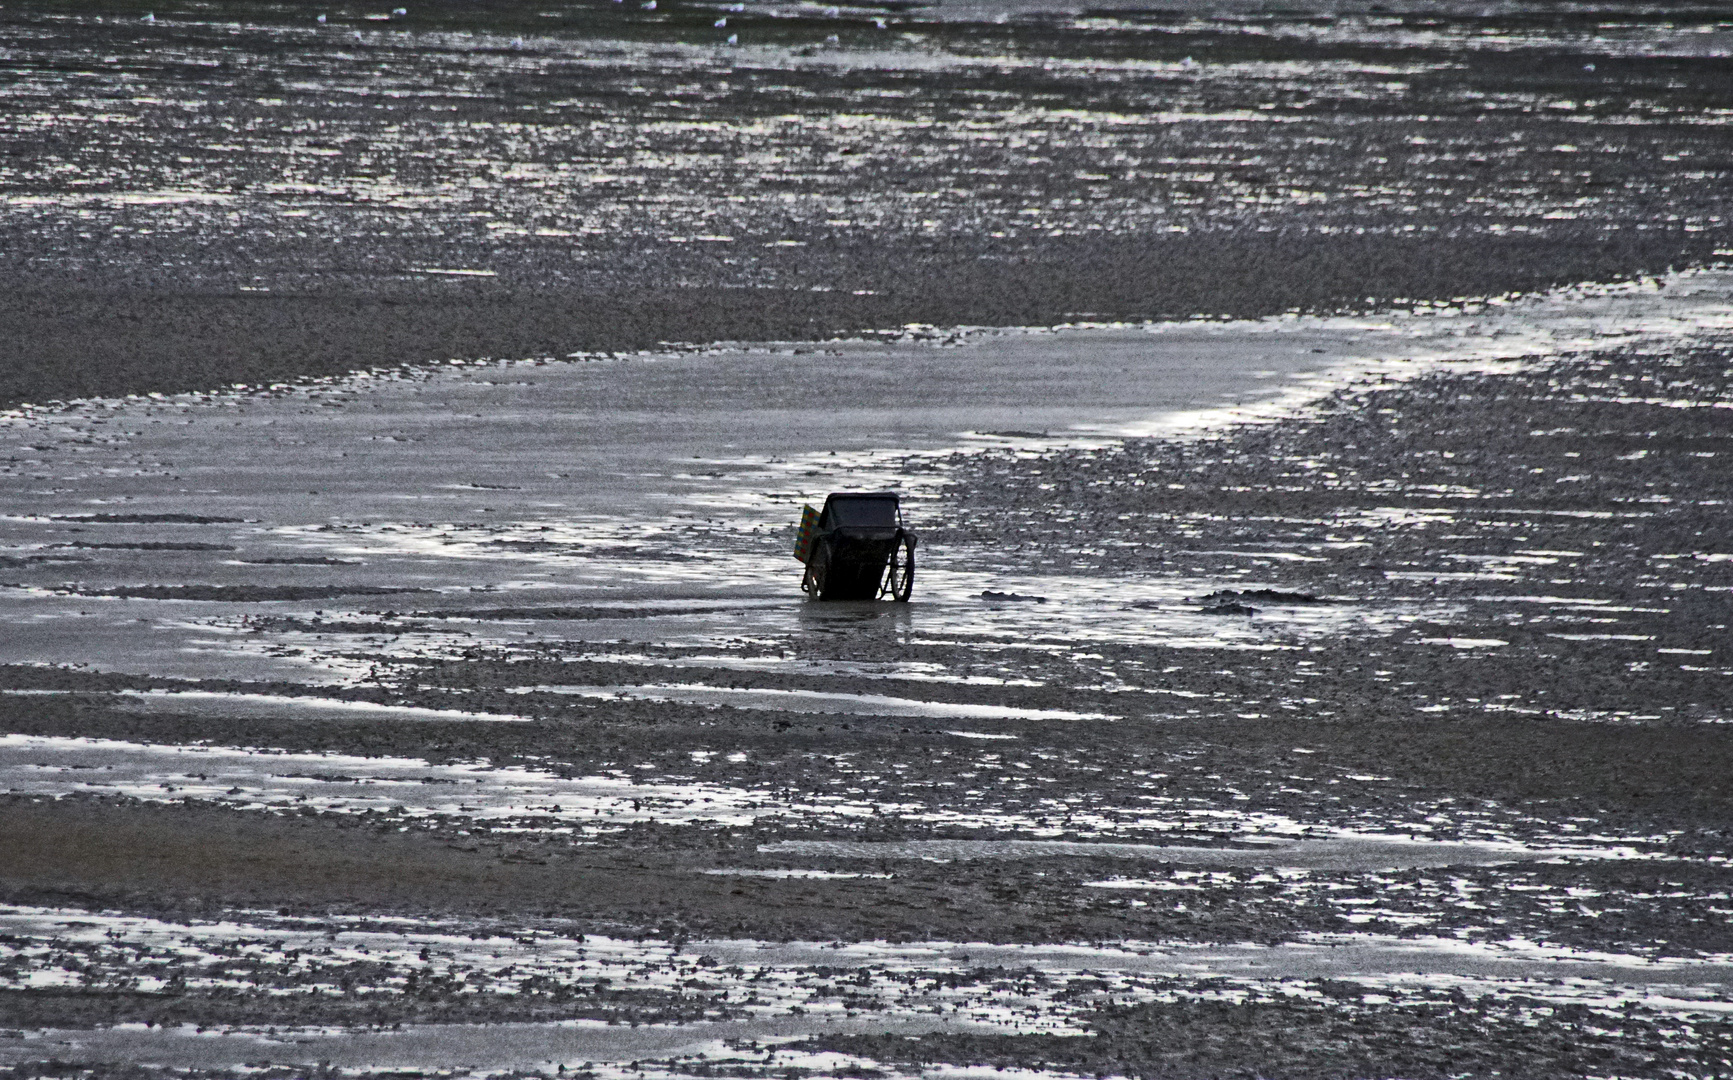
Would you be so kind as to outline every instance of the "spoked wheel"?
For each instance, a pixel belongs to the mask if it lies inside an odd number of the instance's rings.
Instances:
[[[915,570],[913,537],[905,535],[899,537],[889,559],[881,595],[898,602],[907,602],[911,596]]]
[[[822,599],[830,562],[830,546],[827,540],[821,539],[814,543],[807,562],[801,585],[802,591],[815,599]]]

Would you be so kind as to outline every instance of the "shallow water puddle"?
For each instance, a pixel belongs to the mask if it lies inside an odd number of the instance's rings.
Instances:
[[[956,674],[940,664],[923,662],[870,662],[814,659],[786,656],[736,656],[708,653],[679,656],[655,656],[642,653],[614,652],[584,652],[560,656],[564,660],[588,661],[658,668],[691,668],[803,674],[856,678],[966,685],[1037,687],[1045,685],[1041,680]]]
[[[705,582],[640,582],[627,591],[616,577],[606,589],[571,584],[492,588],[398,597],[291,602],[61,596],[45,590],[7,590],[0,598],[20,615],[21,635],[0,645],[0,659],[29,663],[85,663],[98,670],[136,671],[179,678],[282,679],[319,684],[354,685],[376,676],[374,663],[464,656],[477,647],[545,649],[558,642],[702,649],[710,657],[637,659],[653,666],[808,671],[818,674],[996,685],[1035,685],[1011,673],[992,677],[948,675],[934,666],[829,664],[726,655],[747,639],[783,649],[811,635],[879,625],[899,627],[933,640],[955,637],[990,643],[1146,644],[1168,648],[1275,650],[1323,637],[1394,634],[1414,615],[1445,621],[1453,609],[1439,604],[1366,605],[1347,599],[1305,604],[1258,602],[1254,614],[1219,614],[1203,599],[1225,583],[1204,578],[1121,581],[1075,576],[1036,576],[951,569],[980,553],[947,552],[937,565],[924,566],[915,603],[811,604],[799,597],[797,563],[734,555]],[[565,657],[631,663],[632,655],[561,649]],[[1234,580],[1236,588],[1281,587],[1279,576]]]
[[[890,880],[894,875],[881,873],[853,872],[844,872],[810,869],[714,868],[697,871],[708,876],[749,877],[776,880],[844,880],[867,879]]]
[[[906,1017],[894,1019],[798,1019],[659,1025],[612,1025],[598,1021],[456,1025],[414,1025],[395,1031],[273,1030],[272,1034],[192,1027],[152,1028],[137,1023],[102,1029],[51,1029],[29,1032],[0,1046],[0,1062],[25,1062],[50,1059],[114,1060],[179,1068],[216,1068],[270,1062],[372,1069],[437,1069],[440,1076],[494,1075],[498,1070],[562,1071],[602,1063],[635,1063],[632,1069],[618,1069],[619,1077],[645,1078],[668,1073],[635,1064],[645,1059],[686,1059],[693,1068],[733,1063],[779,1074],[813,1064],[850,1064],[843,1056],[779,1052],[770,1047],[746,1057],[730,1043],[740,1040],[773,1044],[826,1034],[922,1034],[931,1032],[982,1030],[978,1025],[938,1018]]]
[[[617,776],[572,778],[516,767],[493,768],[483,765],[434,765],[419,759],[295,753],[209,746],[152,745],[97,739],[43,737],[0,734],[0,792],[37,795],[104,794],[161,802],[197,799],[244,809],[307,808],[345,813],[396,812],[411,818],[437,815],[485,819],[536,817],[553,829],[586,829],[629,822],[746,824],[766,815],[871,816],[873,805],[828,797],[795,803],[764,792],[706,784],[637,783]]]
[[[34,795],[100,794],[160,802],[203,800],[237,809],[264,810],[303,808],[340,813],[394,813],[405,822],[434,817],[509,822],[528,831],[585,835],[608,832],[626,823],[746,825],[765,817],[842,827],[897,821],[918,826],[1005,830],[1039,836],[1068,831],[1099,834],[1180,830],[1241,837],[1302,830],[1304,825],[1274,815],[1176,807],[1161,813],[1141,804],[1094,808],[1053,824],[1046,809],[1029,810],[814,794],[798,799],[784,792],[704,783],[670,782],[651,773],[638,782],[621,774],[566,779],[549,772],[516,767],[493,768],[483,764],[435,765],[418,759],[282,752],[270,749],[135,743],[114,740],[13,735],[0,735],[0,792]]]
[[[891,487],[904,493],[915,528],[942,524],[946,459],[971,449],[1101,445],[1131,434],[1185,436],[1290,414],[1348,382],[1408,377],[1443,365],[1493,367],[1635,336],[1683,340],[1733,323],[1728,273],[1702,270],[1649,283],[1577,288],[1469,309],[1341,318],[964,333],[950,349],[919,342],[831,342],[820,365],[808,350],[766,345],[575,363],[462,366],[412,379],[359,378],[259,396],[233,393],[94,402],[0,417],[0,438],[23,464],[0,471],[8,509],[0,527],[15,586],[0,591],[13,631],[0,644],[0,662],[54,663],[182,676],[356,681],[368,671],[346,655],[366,634],[233,624],[250,616],[433,614],[414,627],[388,617],[368,647],[398,657],[547,639],[680,643],[715,649],[742,637],[785,641],[855,615],[807,611],[787,548],[800,505],[838,487]],[[1223,581],[1114,582],[1033,574],[989,538],[962,537],[924,552],[916,605],[899,616],[932,638],[1141,642],[1171,647],[1268,648],[1305,636],[1390,632],[1396,615],[1348,604],[1295,607],[1263,603],[1255,615],[1209,613],[1187,600],[1222,588]],[[1285,565],[1316,554],[1264,547],[1227,553],[1277,589]],[[640,610],[562,617],[553,609],[635,604]],[[830,375],[838,363],[859,372],[843,396]],[[995,601],[994,596],[1042,596],[1048,603]]]
[[[805,713],[988,720],[1049,720],[1072,721],[1116,719],[1113,715],[960,703],[933,702],[879,695],[792,690],[718,687],[689,684],[652,684],[633,686],[536,686],[507,688],[507,692],[568,694],[601,699],[630,699]]]
[[[1617,859],[1645,857],[1634,849],[1623,847],[1530,847],[1516,844],[1417,840],[1398,837],[1342,833],[1323,839],[1281,839],[1268,835],[1241,835],[1241,839],[1255,847],[1214,847],[1049,840],[937,840],[869,841],[791,840],[760,845],[760,852],[851,859],[912,859],[946,861],[1083,857],[1141,860],[1171,865],[1297,869],[1336,871],[1409,869],[1461,865],[1489,865],[1551,859]]]
[[[1445,842],[1331,829],[1255,808],[1225,809],[1188,800],[1149,800],[1129,791],[1124,801],[1082,807],[1051,799],[992,796],[891,786],[887,798],[871,794],[882,786],[869,763],[836,762],[844,779],[857,785],[833,794],[690,781],[685,775],[648,772],[635,777],[622,770],[573,778],[522,766],[494,767],[485,762],[434,764],[416,758],[287,752],[270,748],[138,743],[120,740],[0,734],[0,793],[57,797],[74,794],[103,795],[157,802],[204,801],[236,809],[262,811],[293,809],[396,815],[405,829],[417,819],[489,822],[530,833],[589,836],[609,833],[628,823],[746,825],[766,819],[802,826],[852,830],[864,825],[981,830],[1033,839],[864,841],[805,840],[766,845],[763,852],[825,858],[964,860],[1094,856],[1199,865],[1349,869],[1491,864],[1542,859],[1628,859],[1657,857],[1656,837],[1594,836],[1594,847],[1565,836],[1539,847],[1506,841]],[[995,732],[950,731],[989,768],[996,767]],[[1149,844],[1146,837],[1210,838],[1238,848]]]
[[[122,973],[146,993],[174,982],[189,989],[246,987],[315,996],[356,990],[390,999],[408,976],[437,979],[461,972],[473,993],[513,994],[519,986],[596,988],[649,1001],[658,993],[703,1001],[725,1015],[698,1023],[609,1023],[597,1020],[531,1024],[413,1025],[392,1032],[274,1027],[191,1029],[122,1025],[105,1029],[32,1031],[0,1044],[0,1061],[35,1060],[72,1050],[133,1061],[202,1065],[318,1060],[360,1067],[468,1064],[501,1067],[686,1055],[731,1056],[722,1041],[780,1041],[823,1032],[966,1031],[1082,1035],[1097,1003],[1316,996],[1317,980],[1349,981],[1398,999],[1443,991],[1476,998],[1518,996],[1546,1003],[1712,1017],[1733,1011],[1733,957],[1663,961],[1520,942],[1471,943],[1439,938],[1321,935],[1282,945],[1153,943],[998,945],[977,942],[845,943],[714,940],[678,944],[522,930],[496,935],[483,926],[412,920],[305,920],[238,911],[218,923],[180,923],[67,909],[0,907],[0,953],[7,987],[89,985]]]
[[[1002,969],[1084,973],[1099,972],[1154,973],[1204,978],[1236,975],[1260,978],[1302,978],[1369,975],[1426,977],[1579,978],[1704,987],[1725,992],[1733,987],[1733,957],[1655,960],[1630,955],[1574,950],[1522,941],[1470,942],[1434,937],[1400,938],[1378,935],[1307,935],[1299,941],[1277,945],[1126,942],[1109,945],[948,943],[789,943],[701,942],[689,948],[722,962],[913,968],[930,966],[938,970]]]
[[[240,719],[292,719],[395,720],[504,722],[529,722],[529,717],[507,714],[393,705],[333,698],[180,690],[160,690],[144,691],[124,690],[114,693],[118,708],[124,711],[178,715],[211,715]],[[0,689],[0,694],[15,693]]]

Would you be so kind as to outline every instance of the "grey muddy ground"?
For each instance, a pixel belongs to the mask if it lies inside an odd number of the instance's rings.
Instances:
[[[471,648],[448,659],[373,654],[379,678],[334,697],[529,715],[528,723],[234,716],[113,695],[186,682],[15,666],[10,686],[67,692],[5,698],[10,732],[515,764],[581,777],[618,769],[765,794],[787,808],[739,825],[637,821],[591,828],[524,807],[502,820],[455,813],[244,813],[161,793],[144,805],[95,796],[11,800],[3,872],[12,904],[144,912],[175,922],[263,908],[298,918],[409,916],[510,933],[650,935],[702,958],[704,940],[1305,943],[1313,940],[1523,942],[1633,958],[1727,956],[1726,562],[1713,541],[1724,487],[1726,352],[1708,343],[1655,356],[1637,348],[1547,361],[1517,374],[1433,376],[1346,391],[1301,419],[1201,442],[1128,441],[1102,450],[975,454],[950,462],[934,546],[988,533],[999,558],[1065,579],[1176,575],[1216,587],[1144,609],[1239,624],[1324,605],[1411,611],[1388,626],[1325,636],[1275,630],[1262,649],[1031,639],[921,637],[921,608],[841,610],[782,637],[704,650],[555,640]],[[1608,1012],[1605,988],[1567,1006],[1526,998],[1547,983],[1463,989],[1464,961],[1440,958],[1437,979],[1392,992],[1379,976],[1240,982],[1237,975],[1125,975],[1091,989],[1090,976],[1002,962],[938,977],[994,1000],[1013,970],[1043,971],[1089,1036],[998,1031],[916,1038],[827,1034],[811,1045],[899,1068],[941,1061],[1011,1063],[1077,1071],[1440,1075],[1521,1065],[1524,1074],[1717,1072],[1727,1051],[1725,1014],[1632,999]],[[25,962],[83,971],[80,988],[12,991],[5,1004],[16,1028],[142,1021],[218,1024],[437,1023],[589,1017],[668,1021],[735,1016],[726,969],[678,989],[511,981],[509,993],[422,974],[386,993],[364,990],[401,960],[168,956],[122,937],[98,949],[70,944]],[[828,714],[524,693],[520,687],[639,685],[659,657],[687,683],[1102,713],[1113,720],[875,718],[871,704]],[[802,841],[1001,836],[1218,848],[1218,864],[1112,848],[1053,857],[921,859],[831,851]],[[1326,869],[1282,854],[1283,838],[1336,830],[1424,839],[1443,853],[1408,868],[1375,847]],[[950,679],[799,675],[795,662],[899,665]],[[308,620],[308,633],[383,635],[443,618],[430,609],[351,628]],[[278,997],[191,988],[219,968],[253,986],[327,987]],[[864,1016],[887,1006],[839,979],[832,1000]],[[189,979],[188,989],[126,990],[144,970]],[[298,685],[211,682],[199,688],[296,695]],[[1682,976],[1628,972],[1600,986]],[[783,661],[768,668],[717,665],[759,656]],[[1246,866],[1247,841],[1279,847]]]
[[[17,1075],[302,1075],[313,1069],[686,1075],[952,1075],[965,1068],[1160,1076],[1720,1076],[1730,1071],[1727,711],[1729,361],[1724,302],[1705,301],[1656,331],[1656,289],[1565,333],[1531,311],[1415,352],[1386,331],[1395,299],[1494,294],[1714,260],[1724,247],[1726,33],[1717,12],[1612,6],[1509,13],[1312,12],[1226,21],[1156,12],[987,24],[912,12],[637,10],[330,12],[323,30],[299,7],[109,9],[7,6],[5,395],[12,401],[229,386],[460,356],[544,357],[684,340],[800,338],[864,328],[1376,308],[1368,324],[1306,323],[1304,344],[1241,323],[1182,393],[1184,344],[1126,344],[1127,399],[1101,338],[920,340],[663,358],[629,369],[506,366],[268,393],[35,408],[7,420],[0,782],[0,1060]],[[798,601],[786,535],[800,501],[852,484],[899,486],[924,537],[916,604],[823,608]],[[1383,358],[1274,424],[1170,425],[1209,438],[1120,438],[1116,404],[1170,417]],[[669,448],[723,429],[655,411],[695,384],[778,400],[692,456]],[[811,358],[853,372],[884,414],[929,410],[900,428],[786,374]],[[1016,366],[1060,365],[1037,420],[1016,423]],[[765,436],[801,409],[838,418],[833,441]],[[541,424],[532,405],[586,399],[590,419]],[[531,478],[489,440],[561,463]],[[1472,303],[1424,319],[1490,319]]]
[[[1220,13],[1129,8],[1093,16],[1002,10],[1003,22],[958,8],[672,4],[414,4],[398,19],[361,7],[258,3],[64,4],[7,5],[0,22],[4,133],[0,398],[11,401],[232,385],[468,356],[529,357],[693,341],[807,338],[905,324],[1047,325],[1070,320],[1323,310],[1400,298],[1487,295],[1688,265],[1725,248],[1727,26],[1713,7],[1614,3],[1498,10],[1346,4]]]

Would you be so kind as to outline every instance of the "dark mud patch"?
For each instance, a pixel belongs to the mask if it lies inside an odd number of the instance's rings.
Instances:
[[[123,1024],[220,1026],[249,1025],[290,1027],[332,1025],[361,1029],[409,1024],[487,1024],[591,1020],[625,1024],[669,1024],[729,1018],[730,1010],[712,998],[697,999],[678,990],[661,993],[553,983],[520,987],[510,994],[476,992],[459,976],[424,977],[412,971],[404,987],[386,994],[326,989],[333,977],[355,984],[374,972],[363,969],[338,972],[315,967],[304,981],[278,981],[279,993],[244,995],[171,987],[163,992],[145,993],[103,989],[0,991],[0,1029],[91,1029]],[[182,975],[196,978],[206,973],[195,969]],[[230,964],[229,979],[240,974]]]
[[[89,558],[71,555],[39,554],[26,556],[0,555],[0,567],[21,568],[40,566],[45,564],[58,565],[86,564],[92,561]]]
[[[1323,827],[1461,841],[1495,835],[1569,845],[1572,832],[1656,837],[1655,848],[1694,858],[1723,851],[1733,806],[1733,726],[1678,723],[1607,724],[1593,721],[1495,716],[1376,718],[1378,702],[1365,698],[1366,719],[1319,719],[1296,715],[1165,718],[1101,724],[1040,720],[994,721],[992,745],[953,736],[955,721],[804,714],[504,692],[483,666],[475,680],[454,669],[438,677],[450,687],[321,689],[312,694],[379,704],[529,715],[532,723],[505,725],[433,720],[227,717],[204,711],[138,713],[115,690],[192,690],[308,696],[309,688],[293,684],[201,682],[82,674],[54,668],[7,668],[7,682],[21,689],[77,690],[77,694],[0,695],[3,729],[24,734],[150,742],[270,746],[291,750],[520,764],[578,777],[627,766],[648,780],[669,775],[709,783],[903,805],[910,809],[842,827],[846,838],[887,839],[1016,837],[1113,840],[1186,844],[1215,835],[1208,827],[1139,829],[1144,797],[1232,815],[1251,806]],[[944,827],[924,818],[957,808],[1018,824]],[[1336,677],[1353,686],[1355,667],[1335,662],[1305,683]],[[960,778],[990,783],[960,802],[952,791]],[[1205,662],[1238,662],[1231,654]],[[158,706],[172,711],[171,693]]]
[[[1019,724],[1019,741],[969,745],[942,730],[682,709],[642,702],[544,716],[530,724],[143,714],[88,694],[0,698],[4,730],[50,736],[92,736],[155,744],[257,745],[297,751],[421,757],[433,763],[487,761],[581,777],[629,766],[641,777],[738,786],[807,801],[876,799],[886,811],[869,819],[771,815],[747,826],[627,824],[588,838],[567,835],[573,821],[525,811],[496,820],[350,813],[307,817],[304,832],[283,835],[261,810],[250,842],[259,854],[297,850],[316,839],[345,867],[373,836],[420,835],[459,845],[472,854],[661,871],[643,882],[674,905],[645,908],[609,893],[575,893],[549,908],[560,886],[510,886],[544,910],[596,918],[610,925],[657,925],[674,910],[721,933],[763,937],[936,939],[1269,941],[1317,931],[1423,935],[1462,931],[1474,940],[1515,935],[1536,941],[1679,955],[1733,952],[1733,932],[1720,914],[1729,871],[1706,861],[1725,851],[1730,810],[1728,730],[1496,722],[1411,724],[1241,720],[1118,726],[1080,738],[1075,724]],[[1261,811],[1403,837],[1474,840],[1494,835],[1571,848],[1606,843],[1574,832],[1643,832],[1640,860],[1576,857],[1539,864],[1372,870],[1317,869],[1276,881],[1256,866],[1191,869],[1094,854],[1091,842],[1235,846],[1244,840],[1203,828],[1093,832],[1094,818],[1144,793],[1214,813],[1231,814],[1248,799]],[[776,847],[789,840],[895,843],[949,837],[966,842],[1019,839],[1033,829],[1079,845],[1068,857],[972,861],[845,857]],[[63,864],[11,860],[16,888],[64,887],[64,872],[118,904],[201,895],[210,881],[169,859],[143,885],[113,893],[104,868],[62,845]],[[734,881],[723,908],[683,890],[681,874],[712,867],[795,868],[892,873],[894,882]],[[328,908],[349,902],[333,885],[303,888],[273,872],[248,893],[245,866],[235,868],[231,902],[270,903],[278,895]],[[390,908],[468,910],[462,867],[397,901],[379,887],[366,895]],[[989,800],[954,798],[947,783],[1028,769],[1042,787]],[[175,810],[126,804],[63,812],[158,821]],[[998,828],[936,824],[958,808],[1021,821]],[[493,699],[426,697],[419,704],[449,708],[490,708]],[[187,821],[227,821],[235,811],[189,803]],[[1146,887],[1085,887],[1128,877],[1154,880]]]
[[[174,917],[209,915],[227,908],[267,906],[289,913],[424,914],[571,920],[580,931],[681,939],[698,936],[774,940],[980,940],[979,912],[991,895],[979,884],[943,886],[936,875],[902,884],[892,881],[739,878],[698,873],[697,869],[750,857],[751,847],[728,841],[725,829],[659,855],[654,837],[671,835],[667,829],[635,829],[643,842],[611,851],[568,841],[555,843],[446,830],[403,830],[393,815],[258,815],[192,806],[160,806],[78,799],[44,802],[0,796],[0,898],[9,903],[123,908]],[[989,932],[999,940],[1039,941],[1056,930],[1045,905],[1018,905]],[[1111,912],[1066,914],[1057,930],[1077,939],[1111,936],[1120,920]]]
[[[1733,586],[1733,565],[1722,543],[1733,431],[1726,371],[1729,344],[1711,340],[1663,354],[1635,348],[1561,358],[1502,375],[1439,374],[1341,393],[1292,423],[1242,429],[1226,439],[1195,443],[1133,441],[1111,451],[1023,458],[990,452],[959,461],[955,542],[1012,528],[1026,556],[1084,576],[1196,575],[1225,581],[1280,577],[1283,585],[1224,588],[1207,598],[1250,608],[1262,587],[1291,596],[1354,597],[1357,611],[1392,613],[1391,630],[1343,643],[1316,642],[1318,655],[1203,660],[1204,652],[1173,655],[1165,687],[1204,695],[1170,712],[1227,718],[1251,705],[1271,716],[1402,719],[1483,716],[1647,724],[1712,723],[1726,720],[1725,591]],[[1074,519],[1051,525],[1055,490]],[[934,528],[934,545],[953,539]]]
[[[403,613],[370,611],[365,614],[426,620],[457,620],[518,621],[531,620],[564,621],[631,620],[725,614],[737,608],[676,606],[664,607],[619,607],[563,606],[529,607],[525,606],[464,609],[438,609]]]
[[[535,540],[493,539],[485,542],[486,546],[530,553],[568,552],[575,553],[584,550],[581,545],[568,542],[564,543],[552,541]]]
[[[92,513],[94,514],[53,515],[51,520],[90,524],[243,524],[246,519],[185,513]]]
[[[190,542],[186,543],[168,542],[119,542],[103,543],[74,541],[56,545],[60,547],[87,550],[177,551],[203,552],[234,551],[239,549],[229,545]]]
[[[358,585],[306,586],[212,585],[140,585],[97,589],[70,587],[55,590],[68,595],[138,599],[244,603],[259,602],[289,602],[319,600],[350,596],[377,596],[427,592],[431,590],[417,588]]]
[[[19,664],[15,665],[0,665],[0,688],[11,690],[83,692],[104,695],[127,689],[139,690],[187,685],[182,681],[141,675],[97,672],[70,667]]]
[[[1351,982],[1322,981],[1311,987],[1325,995],[1325,1005],[1267,999],[1245,1004],[1199,1001],[1098,1010],[1088,1021],[1094,1037],[947,1034],[825,1037],[801,1043],[804,1048],[854,1054],[889,1064],[909,1066],[951,1065],[1005,1068],[1039,1067],[1074,1073],[1188,1080],[1200,1076],[1248,1078],[1277,1075],[1305,1080],[1329,1080],[1357,1076],[1396,1076],[1443,1080],[1448,1077],[1510,1075],[1535,1077],[1715,1075],[1733,1049],[1733,1030],[1718,1024],[1702,1025],[1633,1008],[1620,1017],[1579,1006],[1553,1007],[1535,1000],[1493,1000],[1440,992],[1412,1005],[1382,1006],[1363,1004],[1374,989]]]
[[[532,540],[494,539],[485,542],[486,546],[502,550],[532,554],[546,554],[579,557],[609,556],[645,560],[672,562],[692,561],[701,557],[695,554],[643,546],[596,544]]]

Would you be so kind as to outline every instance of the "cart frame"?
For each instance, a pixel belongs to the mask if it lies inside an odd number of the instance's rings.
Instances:
[[[801,586],[806,595],[819,600],[862,600],[885,599],[906,603],[912,593],[917,535],[905,526],[898,494],[891,492],[836,492],[829,495],[815,520],[809,506],[795,554],[806,566]]]

